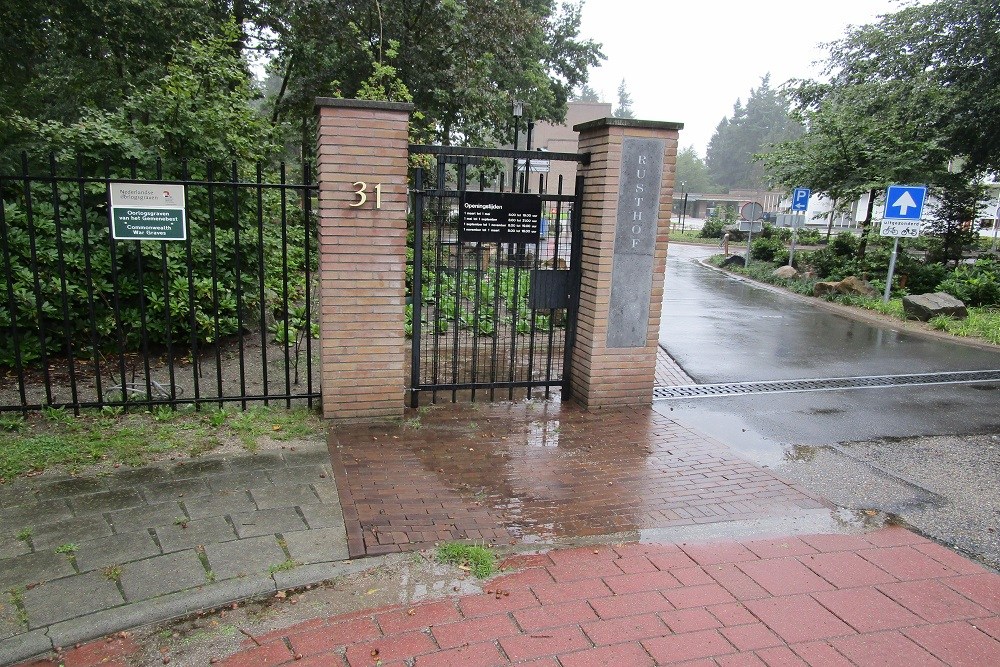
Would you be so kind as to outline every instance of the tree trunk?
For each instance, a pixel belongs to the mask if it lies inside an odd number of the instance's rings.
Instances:
[[[867,206],[865,219],[861,223],[862,232],[857,257],[862,267],[864,266],[864,260],[871,229],[874,204],[878,190],[872,189],[869,193],[869,201]]]
[[[835,213],[837,204],[837,200],[836,197],[833,201],[832,207],[830,213],[830,215],[827,232],[826,239],[827,244],[829,244],[831,238],[834,218]]]

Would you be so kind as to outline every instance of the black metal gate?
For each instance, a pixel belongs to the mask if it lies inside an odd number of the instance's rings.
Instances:
[[[450,393],[450,401],[473,400],[485,395],[491,400],[513,400],[516,392],[530,399],[535,391],[550,397],[552,387],[562,387],[566,396],[580,278],[582,176],[548,178],[548,173],[534,173],[530,164],[587,163],[590,154],[544,153],[513,150],[411,145],[411,154],[430,155],[435,163],[430,169],[417,168],[413,175],[413,256],[407,281],[411,298],[407,306],[407,334],[412,337],[410,405],[417,408],[422,394],[429,393],[434,403],[441,393]],[[536,193],[542,201],[542,234],[535,243],[464,241],[459,239],[459,206],[465,192],[502,192]],[[490,182],[484,174],[501,159],[513,160],[514,177],[508,181],[504,173]]]

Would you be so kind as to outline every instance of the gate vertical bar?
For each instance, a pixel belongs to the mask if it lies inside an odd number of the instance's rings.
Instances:
[[[52,193],[53,219],[56,237],[57,260],[59,265],[60,295],[68,367],[70,380],[71,398],[74,414],[79,416],[79,404],[75,363],[75,353],[69,313],[68,294],[63,236],[62,222],[55,153],[50,153],[50,175],[52,179]]]
[[[262,392],[265,397],[264,405],[269,407],[270,403],[267,397],[269,396],[268,366],[267,359],[267,318],[266,313],[267,303],[265,288],[264,235],[263,204],[263,180],[262,165],[259,161],[256,165],[257,234],[258,251],[257,256],[258,288],[259,294],[262,381]]]
[[[169,381],[170,385],[169,391],[171,408],[176,411],[176,401],[177,397],[176,386],[176,376],[174,366],[175,357],[173,346],[173,326],[171,308],[171,302],[168,257],[168,241],[161,241],[161,267],[164,283],[164,290],[163,294],[165,315],[167,356]],[[158,156],[156,162],[156,179],[163,180],[162,161]],[[185,216],[185,224],[187,224],[187,216]],[[189,236],[185,229],[185,237]]]
[[[307,392],[309,396],[306,403],[310,409],[313,405],[312,352],[312,301],[311,284],[312,280],[310,250],[312,235],[311,223],[312,219],[312,203],[311,174],[309,160],[305,158],[303,168],[303,221],[305,229],[304,250],[305,298],[306,347]]]
[[[18,390],[22,412],[26,414],[27,401],[26,397],[25,376],[21,352],[21,338],[18,334],[17,327],[17,316],[16,303],[14,299],[13,276],[9,243],[9,232],[6,220],[5,208],[0,201],[0,245],[2,249],[5,271],[5,278],[8,309],[10,314],[10,337],[14,354],[15,368],[18,378]]]
[[[96,317],[90,237],[90,226],[87,215],[86,188],[84,177],[82,156],[76,155],[76,170],[80,208],[80,220],[83,242],[84,264],[84,276],[87,287],[87,302],[89,319],[92,354],[92,365],[98,404],[104,402],[102,383],[100,349],[98,339]]]
[[[282,257],[282,285],[283,328],[284,334],[282,344],[284,349],[285,373],[285,397],[286,407],[291,408],[291,384],[290,353],[288,344],[290,331],[289,326],[289,316],[288,257],[288,235],[286,173],[286,165],[283,161],[280,165],[280,185]]]
[[[212,286],[214,330],[214,342],[216,366],[216,386],[219,410],[224,409],[224,403],[221,399],[223,395],[223,380],[221,354],[221,330],[220,323],[217,254],[217,245],[214,178],[214,165],[210,160],[207,165],[207,186],[209,221],[210,241],[211,246],[210,261],[212,276]]]
[[[422,325],[422,302],[423,244],[424,180],[423,168],[419,167],[415,170],[414,181],[415,198],[414,203],[414,239],[412,299],[411,310],[412,314],[411,355],[411,389],[410,400],[411,408],[419,408],[419,386],[421,382],[420,356]]]
[[[38,267],[37,248],[32,197],[31,192],[31,178],[29,172],[27,152],[22,152],[22,174],[24,187],[26,218],[29,238],[30,258],[30,266],[34,279],[34,288],[35,304],[38,327],[38,334],[40,345],[40,359],[42,364],[46,396],[46,405],[52,405],[52,391],[44,319],[42,309],[43,300],[41,289]]]
[[[239,368],[239,385],[242,398],[241,405],[242,410],[247,410],[246,392],[245,354],[243,318],[243,296],[242,285],[241,228],[238,169],[235,159],[231,164],[231,178],[233,190],[233,213],[235,278],[236,282],[237,325]]]
[[[583,175],[576,176],[575,193],[575,199],[571,216],[570,297],[567,312],[564,348],[562,398],[566,399],[572,397],[572,362],[573,350],[576,339],[576,330],[579,307],[580,292],[582,283],[582,248],[583,244],[582,221],[582,206],[585,183]]]
[[[153,398],[152,391],[149,344],[143,260],[142,241],[136,239],[135,244],[137,259],[138,294],[140,313],[140,330],[146,393],[146,404],[150,406]],[[137,164],[136,159],[132,158],[130,166],[130,173],[133,180],[137,180]]]
[[[529,319],[529,342],[528,346],[529,354],[526,379],[529,383],[533,380],[534,374],[535,344],[535,329],[537,321],[537,314],[535,308],[530,308]],[[533,265],[530,271],[537,272],[540,267],[540,254],[542,243],[540,235],[538,240],[535,244],[534,259]],[[544,178],[543,174],[539,174],[539,184],[538,191],[540,196],[546,194],[544,188]],[[532,396],[532,386],[529,384],[527,388],[527,398],[530,400]],[[529,274],[529,290],[530,288],[530,272]],[[541,215],[545,215],[544,209]]]
[[[129,393],[128,395],[125,361],[125,339],[121,313],[119,290],[115,288],[119,283],[117,261],[117,242],[113,234],[108,233],[112,281],[113,310],[118,342],[118,362],[120,377],[120,386],[123,408],[127,413]],[[108,199],[108,214],[110,217],[110,194],[111,172],[110,161],[105,159],[104,164],[106,195]]]
[[[191,350],[190,354],[192,365],[192,377],[195,409],[200,411],[200,358],[198,348],[198,333],[196,313],[196,303],[193,271],[188,270],[188,294],[190,338]],[[189,232],[185,244],[186,259],[189,267],[193,265],[193,220],[187,215]],[[182,162],[182,169],[181,178],[188,186],[189,172],[189,165],[186,157]],[[184,193],[185,203],[185,210],[188,210],[189,187],[185,187]]]
[[[459,357],[461,350],[460,343],[459,320],[460,310],[462,306],[463,264],[463,244],[456,228],[454,246],[456,250],[455,288],[455,295],[453,315],[453,325],[454,330],[452,356],[452,384],[458,384],[460,380],[459,373]],[[464,160],[460,160],[457,165],[457,184],[459,192],[464,192],[467,185],[467,165]],[[457,388],[452,389],[452,403],[457,402]]]

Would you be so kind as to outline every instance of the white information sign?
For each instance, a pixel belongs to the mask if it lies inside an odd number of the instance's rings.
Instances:
[[[881,224],[880,231],[880,235],[886,237],[909,238],[915,238],[919,236],[922,224],[920,220],[890,220],[884,219]]]

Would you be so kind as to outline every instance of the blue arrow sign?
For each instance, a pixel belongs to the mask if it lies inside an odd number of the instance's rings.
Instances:
[[[809,199],[811,193],[810,189],[801,187],[793,189],[792,202],[792,211],[807,211]]]
[[[920,220],[927,190],[925,186],[912,186],[892,185],[887,189],[884,219],[901,220]]]

